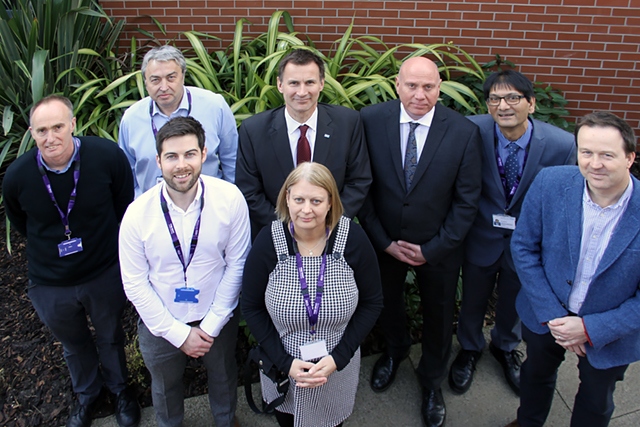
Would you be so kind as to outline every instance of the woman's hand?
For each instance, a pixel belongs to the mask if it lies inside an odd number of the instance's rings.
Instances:
[[[308,372],[313,378],[322,378],[320,377],[328,378],[332,373],[336,371],[337,367],[333,358],[331,355],[327,355],[315,364],[313,366]]]
[[[325,376],[321,376],[315,377],[310,374],[310,370],[314,368],[316,365],[310,362],[306,362],[299,359],[294,359],[289,372],[289,376],[295,380],[297,387],[312,388],[320,386],[326,383],[327,379]]]

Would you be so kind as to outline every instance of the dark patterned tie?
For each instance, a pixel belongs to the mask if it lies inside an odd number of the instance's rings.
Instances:
[[[297,166],[304,162],[311,162],[311,151],[309,142],[306,136],[306,132],[309,126],[306,125],[302,125],[298,128],[300,129],[300,136],[297,145]]]
[[[410,122],[410,129],[407,141],[405,157],[404,164],[404,173],[407,193],[409,191],[415,172],[418,161],[417,156],[417,146],[415,134],[415,130],[420,123]]]
[[[506,189],[509,193],[514,186],[517,180],[519,173],[519,164],[517,156],[517,153],[520,147],[516,143],[512,142],[506,146],[509,153],[505,162],[505,174],[507,189]]]

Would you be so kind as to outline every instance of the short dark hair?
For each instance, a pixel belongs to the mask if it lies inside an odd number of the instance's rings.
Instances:
[[[628,123],[611,112],[605,111],[595,111],[597,112],[590,113],[581,118],[575,128],[576,143],[579,131],[583,127],[597,127],[601,128],[610,127],[617,129],[620,133],[623,139],[623,149],[627,155],[636,152],[636,138],[633,130]]]
[[[312,51],[305,49],[295,49],[283,57],[279,64],[278,76],[281,81],[286,66],[289,62],[295,65],[306,65],[313,62],[318,66],[319,70],[320,81],[324,80],[324,76],[325,72],[324,63],[320,57]]]
[[[70,115],[70,120],[73,119],[74,114],[73,113],[74,108],[72,102],[67,98],[60,95],[54,94],[43,98],[38,101],[31,107],[29,117],[30,122],[33,115],[36,109],[42,105],[47,104],[53,101],[58,101],[62,103],[69,109]]]
[[[531,81],[521,73],[515,70],[507,69],[508,70],[503,70],[492,73],[485,81],[483,85],[483,92],[485,100],[487,100],[491,91],[495,87],[512,87],[523,95],[530,103],[535,97],[533,85]]]
[[[160,156],[162,152],[162,148],[164,141],[170,138],[189,135],[195,135],[198,141],[198,145],[201,151],[204,150],[205,142],[205,132],[200,122],[192,117],[174,117],[161,127],[156,136],[156,147],[158,156]]]

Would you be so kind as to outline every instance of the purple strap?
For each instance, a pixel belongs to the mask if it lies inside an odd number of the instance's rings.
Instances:
[[[316,325],[318,321],[318,316],[322,300],[324,285],[324,279],[327,261],[326,254],[326,249],[323,253],[320,270],[317,283],[315,303],[312,303],[309,293],[306,277],[303,266],[302,259],[298,249],[297,242],[294,237],[294,227],[292,222],[290,228],[295,250],[297,268],[303,299],[311,328],[310,333],[313,335],[316,331]],[[327,227],[326,233],[328,238],[329,231]]]
[[[151,124],[154,137],[157,135],[158,131],[153,119],[153,108],[154,102],[152,98],[150,101],[149,113],[150,115]],[[187,95],[188,105],[188,109],[187,116],[190,116],[191,111],[192,107],[192,98],[189,90],[185,88]]]
[[[68,240],[71,238],[71,231],[69,225],[69,216],[74,206],[77,193],[77,186],[80,174],[80,141],[76,138],[74,138],[75,150],[76,152],[73,160],[74,164],[73,175],[74,183],[74,187],[71,193],[68,204],[66,214],[62,211],[57,202],[54,195],[51,184],[44,167],[41,152],[38,150],[36,158],[38,168],[42,176],[45,187],[54,205],[58,211],[64,228],[64,233]]]
[[[197,220],[195,224],[190,246],[189,258],[185,261],[180,242],[171,219],[166,200],[161,190],[160,193],[160,198],[161,206],[168,229],[175,249],[178,257],[183,267],[183,277],[186,288],[187,286],[187,280],[186,271],[194,255],[197,245],[201,220],[201,216],[204,205],[204,184],[201,178],[200,183],[202,187],[202,191],[200,208],[200,212]]]

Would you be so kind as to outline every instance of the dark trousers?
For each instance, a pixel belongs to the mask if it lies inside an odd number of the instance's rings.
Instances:
[[[458,321],[457,336],[462,348],[466,350],[482,351],[486,344],[483,332],[484,320],[488,303],[497,284],[498,298],[495,319],[495,325],[491,332],[491,342],[498,348],[505,351],[512,351],[521,343],[521,323],[515,308],[515,300],[521,285],[516,272],[511,268],[504,254],[493,265],[482,267],[465,261],[462,268],[463,288],[462,302]]]
[[[523,364],[521,372],[521,384],[520,407],[518,411],[518,422],[521,427],[536,427],[543,426],[549,413],[551,407],[557,376],[558,367],[564,361],[565,349],[556,343],[553,337],[550,333],[539,335],[531,331],[523,325],[523,337],[527,344],[527,358]],[[605,369],[596,369],[588,361],[586,357],[578,357],[578,364],[580,385],[575,398],[573,412],[571,420],[571,427],[603,427],[608,426],[612,414],[614,410],[613,395],[617,381],[623,380],[627,365]]]
[[[65,358],[70,374],[73,388],[81,404],[89,404],[99,396],[103,384],[113,393],[119,393],[125,389],[127,381],[126,360],[124,350],[125,338],[121,320],[126,301],[121,280],[119,265],[116,263],[97,278],[79,285],[67,287],[46,286],[29,282],[28,295],[41,320],[52,332],[55,338],[62,343]],[[87,313],[91,319],[96,335],[94,343],[87,319]]]
[[[158,427],[181,426],[184,418],[184,389],[183,378],[188,356],[163,338],[152,335],[144,323],[140,320],[138,327],[140,349],[146,366],[151,373],[152,381],[152,399]],[[222,329],[219,335],[215,339],[210,351],[199,359],[207,369],[207,376],[210,408],[217,427],[230,427],[234,425],[234,419],[237,400],[237,366],[235,354],[238,327],[239,309]]]
[[[422,356],[417,371],[423,387],[432,390],[438,389],[447,374],[447,364],[451,349],[456,289],[459,277],[459,268],[446,268],[426,264],[414,268],[421,299],[423,319],[422,340]],[[409,266],[383,252],[379,252],[378,257],[381,274],[384,303],[384,307],[378,322],[384,335],[389,355],[395,358],[401,358],[407,355],[411,344],[407,323],[404,298],[404,284]]]

